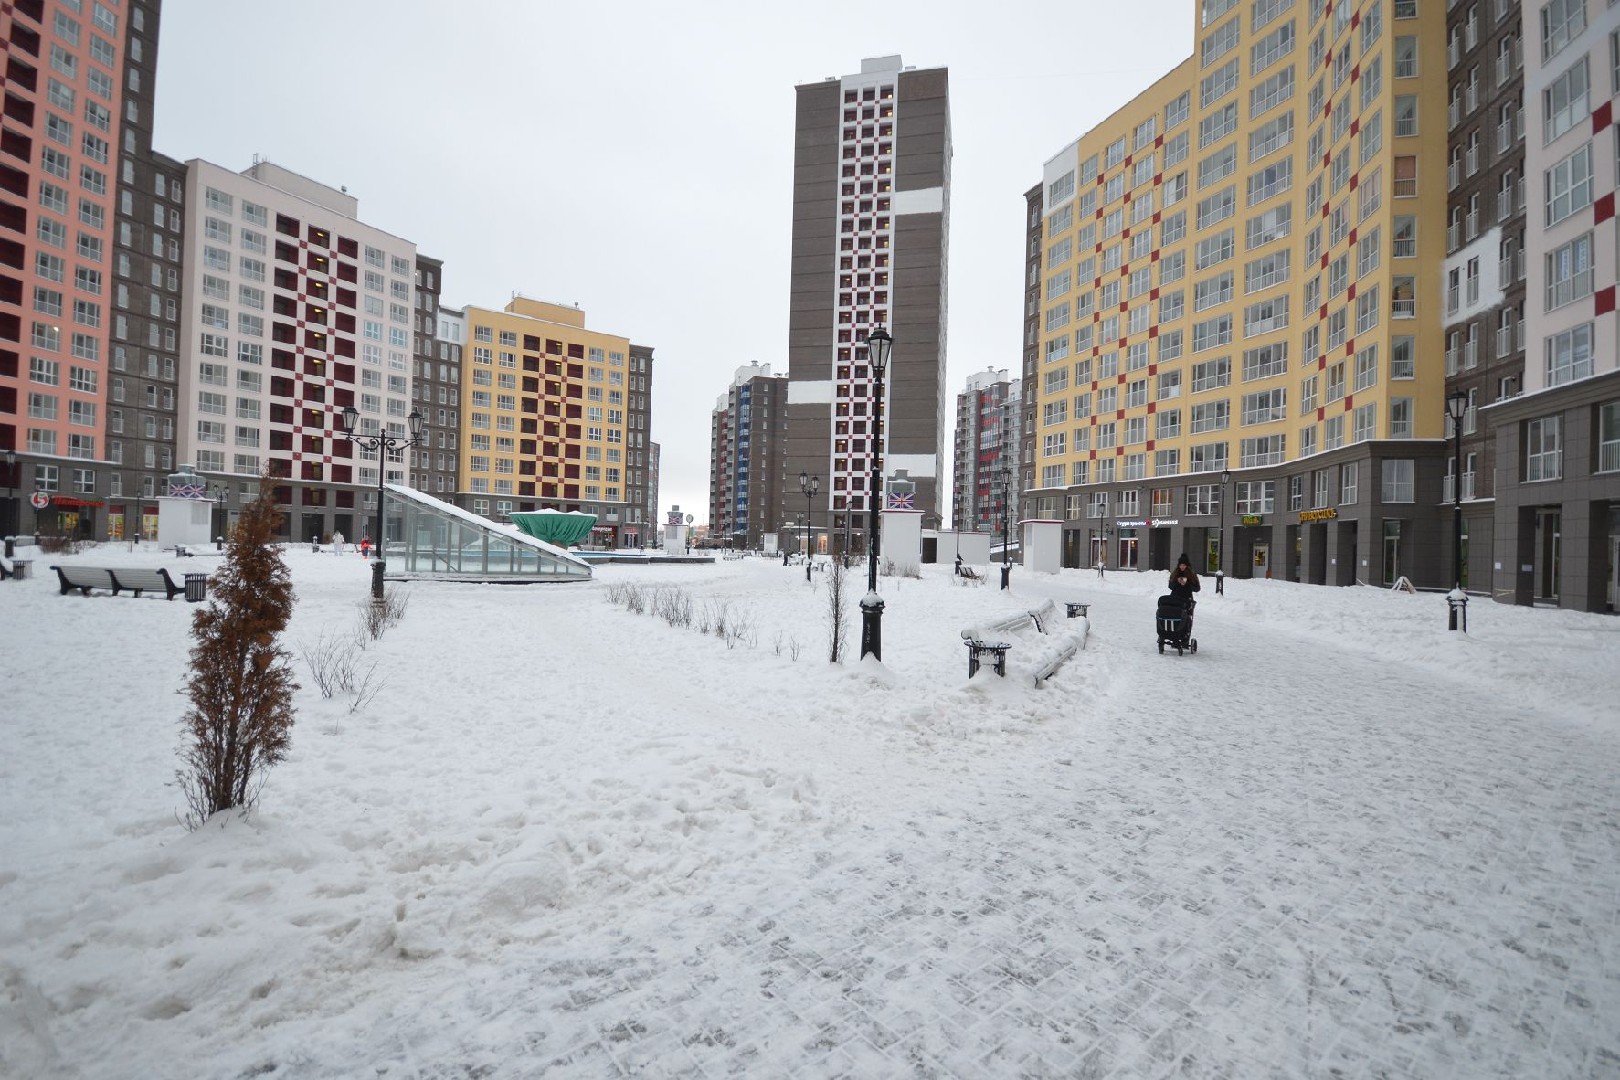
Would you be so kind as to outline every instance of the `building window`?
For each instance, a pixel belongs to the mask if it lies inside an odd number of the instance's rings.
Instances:
[[[1561,475],[1561,417],[1551,416],[1528,421],[1525,427],[1525,482],[1560,479]]]
[[[1598,421],[1599,450],[1597,468],[1598,472],[1609,472],[1620,471],[1620,401],[1611,401],[1600,406]]]
[[[1554,386],[1589,377],[1593,371],[1592,355],[1593,349],[1593,324],[1588,322],[1549,337],[1546,341],[1546,357],[1545,380],[1547,385]]]
[[[1587,232],[1546,255],[1546,280],[1545,297],[1546,309],[1550,311],[1590,295],[1593,289],[1592,234]]]

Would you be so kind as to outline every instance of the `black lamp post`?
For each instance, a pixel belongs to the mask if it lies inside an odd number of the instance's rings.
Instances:
[[[1461,506],[1461,448],[1462,422],[1467,410],[1468,396],[1464,391],[1458,390],[1447,396],[1447,414],[1451,420],[1454,438],[1453,483],[1453,545],[1454,589],[1450,597],[1449,630],[1458,630],[1459,609],[1463,610],[1464,626],[1466,630],[1465,594],[1463,590],[1463,569],[1462,540],[1463,524]]]
[[[222,550],[225,531],[228,520],[228,513],[226,506],[229,494],[229,488],[223,484],[215,484],[210,486],[209,493],[215,505],[216,512],[219,516],[219,522],[214,530],[216,535],[216,550]]]
[[[884,604],[877,591],[877,564],[880,536],[881,467],[883,403],[886,370],[893,347],[893,337],[880,326],[868,334],[865,344],[874,382],[875,391],[873,421],[870,443],[871,471],[867,494],[868,512],[868,593],[861,599],[862,619],[861,655],[863,659],[869,654],[881,662],[881,620]]]
[[[387,434],[380,425],[374,434],[358,434],[359,411],[351,405],[342,410],[343,433],[350,442],[366,450],[376,450],[378,455],[377,514],[378,521],[377,556],[373,567],[372,596],[376,602],[384,601],[385,547],[384,479],[387,453],[401,451],[417,442],[421,434],[424,418],[419,411],[413,410],[408,418],[410,435],[406,437]]]
[[[810,551],[811,516],[813,499],[819,490],[820,476],[811,476],[807,473],[802,471],[799,478],[799,485],[807,501],[807,509],[805,519],[805,539],[806,577],[808,583],[811,579],[811,573],[812,569]]]
[[[1218,595],[1224,593],[1224,569],[1226,548],[1224,532],[1225,528],[1226,507],[1231,474],[1229,470],[1223,469],[1221,476],[1222,483],[1220,501],[1220,524],[1218,536],[1218,550],[1216,580],[1216,591]]]

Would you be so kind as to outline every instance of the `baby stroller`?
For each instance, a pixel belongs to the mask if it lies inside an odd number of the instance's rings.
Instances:
[[[1167,594],[1159,599],[1156,615],[1156,624],[1158,639],[1158,651],[1163,654],[1167,645],[1176,649],[1178,656],[1187,651],[1197,654],[1198,646],[1197,639],[1192,637],[1193,615],[1196,602],[1190,597],[1184,601],[1173,594]]]

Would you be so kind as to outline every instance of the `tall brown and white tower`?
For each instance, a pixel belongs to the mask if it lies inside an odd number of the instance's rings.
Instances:
[[[845,514],[853,514],[852,531],[864,537],[874,435],[874,385],[862,342],[880,325],[895,337],[884,400],[883,476],[890,481],[900,473],[915,485],[915,507],[938,520],[948,418],[946,395],[947,258],[951,152],[947,68],[903,68],[899,55],[864,60],[860,73],[797,87],[789,347],[789,379],[785,476],[807,472],[822,477],[813,528],[843,534]],[[777,512],[783,524],[803,509],[795,484],[785,484]]]

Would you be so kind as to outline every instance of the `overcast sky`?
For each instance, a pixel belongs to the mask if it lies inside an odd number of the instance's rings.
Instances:
[[[661,514],[673,503],[706,519],[709,413],[739,364],[762,362],[785,374],[795,85],[858,71],[863,57],[900,53],[908,67],[949,67],[954,150],[950,231],[948,391],[953,400],[969,373],[991,367],[1019,370],[1024,192],[1040,179],[1043,162],[1191,53],[1194,0],[1071,0],[1061,3],[907,0],[841,9],[817,3],[472,0],[169,0],[163,5],[155,143],[160,152],[241,170],[257,155],[359,197],[361,220],[415,242],[422,253],[445,261],[443,302],[500,307],[515,293],[584,307],[590,327],[655,347],[653,437],[662,444]]]

